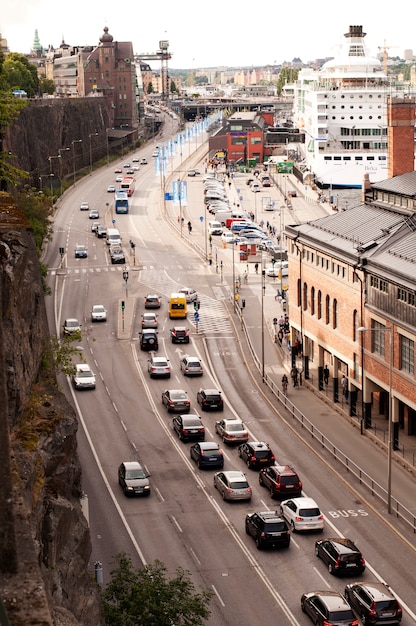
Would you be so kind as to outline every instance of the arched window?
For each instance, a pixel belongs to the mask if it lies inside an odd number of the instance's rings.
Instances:
[[[311,288],[310,301],[310,309],[311,315],[315,315],[315,288],[313,287]]]
[[[358,339],[358,334],[359,320],[358,311],[356,310],[354,310],[353,315],[353,341],[357,341]]]
[[[297,306],[300,307],[301,305],[301,281],[302,280],[298,279],[297,284]]]
[[[333,300],[332,311],[332,326],[334,329],[337,328],[338,322],[338,309],[337,300],[335,299]]]
[[[303,310],[305,310],[305,312],[308,308],[308,288],[307,283],[304,283],[303,286]]]
[[[330,323],[330,297],[331,296],[327,295],[325,301],[325,323],[328,324]]]
[[[317,311],[318,319],[321,319],[322,317],[322,294],[320,290],[318,291],[317,304]]]

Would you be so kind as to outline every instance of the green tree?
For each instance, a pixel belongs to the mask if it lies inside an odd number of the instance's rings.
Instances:
[[[277,84],[277,89],[279,96],[282,92],[285,84],[289,84],[297,80],[299,70],[294,68],[284,67],[280,72],[278,77]]]
[[[30,62],[25,56],[17,53],[11,53],[5,57],[2,68],[2,72],[5,83],[10,90],[17,89],[22,89],[27,93],[28,97],[33,97],[39,93],[39,81],[36,66]]]
[[[53,81],[53,80],[45,78],[46,77],[41,77],[39,80],[39,85],[40,93],[43,94],[45,93],[50,95],[54,94],[55,90],[55,85]]]
[[[170,92],[173,93],[177,93],[178,91],[177,87],[174,80],[172,79],[170,82]]]
[[[116,568],[111,572],[111,580],[102,592],[105,619],[108,626],[201,626],[210,614],[208,607],[209,602],[213,594],[212,590],[206,589],[199,594],[194,592],[194,586],[187,572],[180,568],[176,569],[176,577],[168,580],[166,576],[166,568],[158,559],[153,564],[137,569],[133,568],[130,557],[123,552],[115,557]]]
[[[147,91],[148,94],[152,94],[153,92],[154,91],[152,82],[149,82],[148,86]]]

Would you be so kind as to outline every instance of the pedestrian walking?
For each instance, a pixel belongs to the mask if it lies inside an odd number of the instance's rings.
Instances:
[[[293,384],[294,387],[298,386],[298,371],[296,367],[297,366],[294,366],[291,371],[291,376]]]
[[[190,235],[192,231],[192,225],[190,221],[189,220],[187,224],[189,233]]]
[[[325,365],[324,369],[323,370],[323,374],[324,382],[327,386],[328,385],[329,379],[329,370],[328,365]]]
[[[343,391],[344,398],[347,400],[348,398],[348,380],[345,375],[344,373],[341,379],[341,384]]]
[[[258,274],[259,264],[256,262],[254,266],[255,270],[255,273]]]

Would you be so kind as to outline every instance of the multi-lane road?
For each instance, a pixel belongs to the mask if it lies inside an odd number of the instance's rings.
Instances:
[[[53,295],[48,304],[51,332],[58,334],[65,317],[76,317],[82,322],[82,354],[97,375],[97,389],[76,394],[64,379],[62,382],[79,415],[79,449],[83,470],[83,488],[88,497],[88,512],[93,548],[91,570],[97,560],[103,564],[105,582],[109,578],[112,556],[122,551],[129,553],[136,565],[160,559],[173,574],[178,566],[190,571],[196,587],[209,586],[214,592],[209,625],[294,625],[310,623],[300,610],[300,596],[304,591],[333,589],[342,591],[347,581],[331,576],[314,554],[314,541],[323,535],[292,535],[290,548],[278,551],[258,551],[252,539],[245,534],[244,521],[247,512],[278,508],[279,503],[259,486],[257,472],[246,469],[235,448],[223,447],[226,468],[244,470],[253,489],[252,502],[224,502],[213,486],[212,472],[199,470],[189,457],[189,445],[180,442],[171,427],[172,418],[161,404],[161,394],[164,388],[185,388],[191,400],[191,411],[201,413],[195,397],[200,386],[221,388],[225,403],[224,414],[202,413],[208,440],[220,442],[215,432],[215,419],[239,415],[247,425],[252,439],[268,441],[279,461],[294,464],[303,482],[304,492],[316,500],[325,516],[324,536],[350,536],[362,550],[368,565],[362,579],[380,578],[390,583],[404,607],[403,625],[416,623],[416,600],[414,590],[416,574],[414,537],[405,538],[379,516],[373,502],[355,490],[296,433],[280,419],[278,409],[263,397],[263,390],[242,357],[242,344],[221,298],[229,297],[232,287],[232,257],[218,247],[224,260],[221,277],[205,260],[204,208],[201,182],[188,180],[189,204],[181,209],[193,225],[193,245],[202,252],[202,257],[189,245],[175,223],[169,224],[165,214],[174,215],[178,210],[162,200],[168,180],[156,175],[152,158],[153,144],[139,151],[149,162],[140,169],[129,215],[114,216],[112,209],[113,198],[106,190],[115,180],[114,168],[124,162],[113,163],[80,182],[64,197],[56,215],[53,237],[45,256]],[[173,373],[170,380],[150,380],[147,371],[148,353],[140,351],[138,341],[145,294],[157,293],[163,297],[159,316],[159,354],[169,357]],[[190,322],[191,343],[187,346],[171,344],[169,330],[173,324],[167,317],[167,295],[183,286],[195,287],[200,295],[202,323],[198,333]],[[88,213],[78,210],[82,200],[97,208],[109,227],[116,218],[128,260],[128,285],[123,279],[123,266],[111,265],[106,244],[92,233]],[[152,495],[147,499],[126,499],[117,483],[117,468],[121,461],[139,459],[151,473]],[[182,353],[197,354],[203,361],[205,372],[203,378],[184,378],[178,364]],[[106,323],[92,325],[89,314],[93,304],[104,304],[108,312]],[[177,162],[170,174],[181,178],[194,163],[189,149],[190,162]],[[88,246],[88,259],[75,259],[73,251],[76,243]],[[135,265],[130,254],[129,240],[135,241]],[[66,255],[60,268],[59,247],[65,247]],[[119,300],[124,299],[126,308],[123,322]],[[168,126],[165,135],[174,130]]]

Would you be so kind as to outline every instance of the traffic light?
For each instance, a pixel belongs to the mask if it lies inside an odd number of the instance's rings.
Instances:
[[[121,302],[121,309],[124,310],[125,308],[125,302],[123,299]]]
[[[200,300],[199,302],[198,300],[194,302],[194,310],[197,311],[200,309]]]
[[[245,308],[246,304],[246,303],[245,299],[242,299],[241,308]]]
[[[272,266],[274,266],[276,261],[276,259],[272,258],[271,263],[272,261]]]

